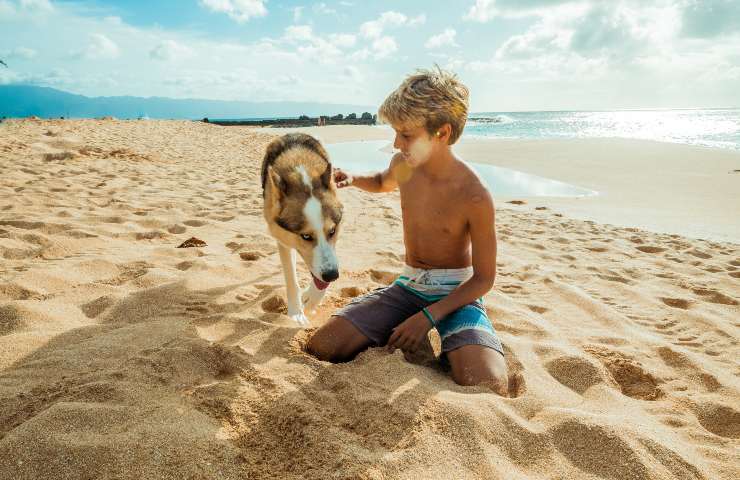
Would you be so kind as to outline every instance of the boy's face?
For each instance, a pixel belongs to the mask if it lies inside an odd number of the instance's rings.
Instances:
[[[407,163],[412,167],[417,167],[425,163],[432,155],[435,150],[438,146],[439,140],[428,133],[424,126],[414,127],[394,124],[393,127],[396,133],[394,144],[394,148],[398,149],[405,155]]]

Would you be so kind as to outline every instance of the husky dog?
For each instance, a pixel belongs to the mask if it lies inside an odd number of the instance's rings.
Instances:
[[[343,208],[336,195],[337,190],[327,152],[316,138],[306,134],[290,133],[275,139],[267,146],[261,170],[264,204],[264,215],[270,234],[276,239],[286,283],[288,315],[301,326],[309,324],[303,309],[313,309],[321,300],[330,282],[338,279],[338,264],[334,247],[340,228]],[[296,250],[311,272],[312,280],[307,289],[299,293],[296,271]]]

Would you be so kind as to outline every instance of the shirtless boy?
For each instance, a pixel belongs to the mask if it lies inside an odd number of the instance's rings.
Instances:
[[[402,208],[406,264],[402,273],[392,285],[357,298],[334,314],[311,338],[307,350],[320,359],[335,362],[348,361],[368,347],[386,346],[391,352],[398,348],[411,353],[428,341],[427,332],[436,327],[442,340],[442,353],[447,356],[454,381],[461,385],[485,384],[504,397],[508,391],[507,371],[502,346],[480,300],[494,286],[497,247],[494,220],[494,207],[490,193],[475,172],[450,150],[462,133],[468,114],[468,89],[452,74],[439,69],[431,71],[422,70],[406,79],[384,102],[379,111],[379,118],[392,126],[396,133],[394,145],[401,152],[394,155],[387,169],[374,175],[360,176],[336,170],[335,179],[339,188],[351,186],[370,192],[389,192],[399,188]]]

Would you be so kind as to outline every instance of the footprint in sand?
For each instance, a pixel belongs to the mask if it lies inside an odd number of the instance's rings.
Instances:
[[[689,309],[692,303],[691,301],[686,299],[678,298],[658,297],[662,302],[671,307],[681,309],[685,309],[683,310]]]
[[[692,380],[699,384],[709,392],[715,392],[722,386],[716,377],[706,372],[698,365],[691,360],[688,356],[669,347],[659,347],[656,351],[665,364],[681,373],[681,377],[688,380]]]
[[[702,259],[707,259],[712,258],[712,255],[697,249],[694,249],[687,252],[686,253]]]
[[[528,308],[532,311],[536,313],[541,314],[545,313],[550,310],[546,307],[544,307],[536,305],[527,305]]]
[[[510,294],[514,294],[523,293],[523,289],[520,285],[512,284],[500,284],[497,289],[502,292],[505,293]]]
[[[278,313],[287,314],[287,305],[284,298],[279,295],[274,294],[269,296],[261,303],[261,307],[265,312],[270,313]]]
[[[369,271],[371,279],[378,283],[389,285],[398,277],[397,273],[381,270],[372,269]]]
[[[355,286],[347,287],[342,288],[340,292],[340,296],[344,298],[353,298],[362,295],[367,292],[366,288]]]
[[[80,308],[83,312],[88,318],[96,318],[119,300],[114,295],[105,295],[96,299],[81,306]]]
[[[695,411],[698,421],[705,429],[714,434],[722,437],[731,438],[740,438],[740,412],[729,406],[710,402],[706,402],[696,406]]]
[[[154,231],[141,232],[135,233],[135,240],[146,240],[163,239],[167,237],[167,234],[164,232],[156,230],[152,230]]]
[[[569,461],[576,467],[593,477],[616,479],[635,478],[650,478],[653,467],[645,458],[645,454],[638,450],[631,435],[606,425],[600,425],[589,420],[578,418],[570,418],[549,428],[548,433],[556,449]],[[687,478],[704,478],[700,476]]]
[[[666,251],[666,248],[656,246],[646,245],[640,245],[642,246],[637,246],[636,249],[642,252],[651,254],[660,253]]]
[[[242,260],[249,261],[255,261],[265,256],[264,255],[264,254],[258,251],[246,251],[248,252],[243,252],[239,253],[239,255]]]
[[[172,234],[181,234],[186,232],[187,228],[185,226],[174,224],[176,225],[171,225],[167,227],[167,231]],[[143,213],[146,214],[146,212]]]
[[[612,350],[596,345],[584,347],[584,351],[593,355],[605,366],[613,378],[620,387],[623,394],[630,397],[642,400],[657,400],[665,395],[659,386],[662,382],[644,369],[641,363],[616,350]]]
[[[715,290],[702,288],[697,288],[692,290],[695,294],[700,296],[705,297],[706,301],[713,303],[727,305],[738,305],[737,301],[727,295]]]
[[[193,266],[195,262],[191,261],[184,261],[175,265],[175,266],[178,270],[185,271],[193,267]]]
[[[604,375],[597,366],[587,359],[575,356],[561,356],[549,361],[545,364],[545,368],[552,377],[565,386],[578,393],[582,394],[592,386],[600,383],[604,383]]]
[[[0,336],[9,335],[23,328],[24,326],[22,311],[21,313],[18,308],[12,305],[0,305]]]
[[[187,220],[183,222],[185,225],[193,227],[198,227],[206,225],[208,222],[202,220],[192,219],[191,220]]]

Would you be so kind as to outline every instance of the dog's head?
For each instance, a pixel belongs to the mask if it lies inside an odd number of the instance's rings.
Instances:
[[[338,278],[338,265],[334,246],[340,230],[342,217],[342,206],[336,195],[336,189],[327,153],[316,139],[306,134],[288,134],[273,141],[267,148],[262,170],[262,179],[265,203],[264,213],[272,235],[284,246],[295,249],[299,253],[310,270],[317,288],[322,289]]]

